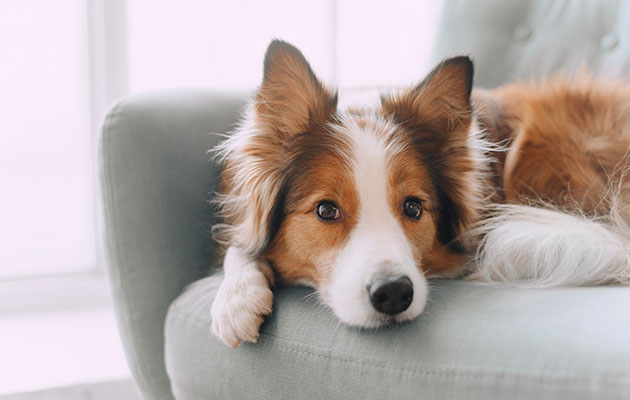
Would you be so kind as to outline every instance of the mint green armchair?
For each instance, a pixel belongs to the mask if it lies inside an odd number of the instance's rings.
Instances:
[[[262,325],[259,344],[244,344],[233,351],[210,334],[210,309],[215,292],[187,286],[199,279],[208,279],[217,289],[221,273],[206,277],[214,260],[210,230],[213,214],[208,202],[216,185],[218,171],[207,152],[220,138],[210,132],[226,133],[237,119],[246,96],[198,90],[161,92],[127,98],[112,108],[104,123],[100,145],[100,164],[106,253],[120,331],[131,370],[146,399],[539,399],[630,399],[630,288],[612,287],[531,290],[484,286],[462,281],[432,280],[427,310],[415,321],[396,328],[365,332],[339,324],[332,313],[308,298],[310,288],[277,288],[273,315]],[[513,79],[544,74],[562,67],[572,70],[584,64],[603,76],[630,77],[630,2],[626,1],[450,0],[446,2],[434,53],[436,60],[457,53],[471,54],[476,62],[476,86],[493,87]]]

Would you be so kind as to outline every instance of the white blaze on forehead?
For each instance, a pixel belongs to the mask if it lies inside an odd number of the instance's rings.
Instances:
[[[381,236],[385,230],[395,230],[403,233],[401,228],[391,209],[389,198],[390,187],[388,183],[392,158],[401,151],[402,147],[393,137],[396,126],[391,122],[378,117],[362,119],[358,117],[349,117],[344,125],[353,147],[352,162],[355,186],[359,197],[359,212],[356,231],[369,230],[372,235]]]
[[[387,199],[388,186],[389,164],[388,150],[383,137],[378,137],[372,126],[350,126],[349,130],[353,143],[354,178],[359,197],[359,225],[370,225],[375,228],[387,224],[391,224],[392,215]]]

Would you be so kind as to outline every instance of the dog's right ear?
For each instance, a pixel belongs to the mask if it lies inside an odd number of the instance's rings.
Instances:
[[[235,245],[251,256],[259,256],[273,239],[284,216],[284,196],[286,181],[287,145],[295,135],[308,132],[315,126],[330,121],[336,112],[337,95],[322,84],[316,77],[307,61],[299,50],[286,42],[275,40],[269,45],[265,56],[263,81],[240,126],[231,137],[218,146],[217,151],[223,164],[221,193],[217,201],[220,215],[225,223],[217,225],[215,237],[226,244]]]
[[[256,110],[260,121],[266,125],[278,135],[281,140],[288,140],[291,136],[308,129],[310,124],[327,122],[335,113],[337,104],[337,94],[324,86],[316,77],[311,67],[301,52],[294,46],[284,41],[274,40],[267,48],[264,63],[264,75],[263,82],[256,96]]]

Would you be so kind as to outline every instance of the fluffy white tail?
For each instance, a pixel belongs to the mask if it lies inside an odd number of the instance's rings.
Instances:
[[[597,285],[602,284],[630,284],[630,227],[617,213],[613,212],[605,218],[594,219],[585,216],[569,214],[549,209],[518,205],[500,205],[493,211],[493,216],[483,221],[469,233],[468,239],[473,237],[479,240],[476,254],[471,267],[473,272],[468,279],[486,282],[498,282],[533,287]]]

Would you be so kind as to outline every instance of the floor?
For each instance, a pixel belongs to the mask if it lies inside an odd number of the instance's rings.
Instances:
[[[0,395],[0,400],[142,400],[134,383],[130,380],[119,380],[117,381],[104,382],[93,384],[84,384],[67,387],[18,394]]]
[[[0,399],[54,399],[58,398],[81,399],[135,399],[131,393],[128,397],[98,397],[105,393],[129,392],[129,386],[133,387],[118,332],[108,287],[106,281],[102,277],[78,280],[74,283],[65,280],[61,286],[54,282],[45,282],[41,286],[47,293],[29,283],[28,290],[0,285]],[[51,290],[56,286],[57,293]],[[85,397],[78,397],[82,392]]]

